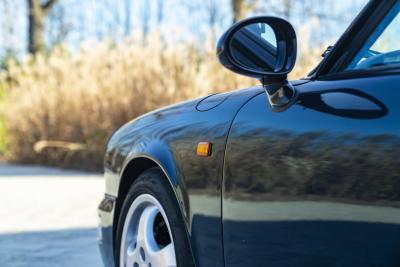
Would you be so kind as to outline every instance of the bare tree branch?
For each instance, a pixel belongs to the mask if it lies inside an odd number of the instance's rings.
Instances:
[[[44,12],[48,12],[59,0],[47,0],[47,2],[46,2],[41,5],[42,9]]]

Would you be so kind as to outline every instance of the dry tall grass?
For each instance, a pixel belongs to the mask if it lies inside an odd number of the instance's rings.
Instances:
[[[236,75],[226,70],[217,62],[213,45],[208,41],[200,51],[197,44],[185,43],[177,45],[166,44],[156,35],[150,37],[146,46],[133,39],[114,45],[106,41],[98,44],[94,47],[84,46],[79,54],[71,55],[66,48],[60,47],[47,56],[28,57],[20,64],[10,62],[7,69],[0,75],[0,85],[5,91],[5,99],[1,106],[1,115],[4,119],[8,139],[9,159],[23,162],[47,164],[92,170],[101,170],[103,153],[106,139],[113,131],[127,121],[152,109],[186,99],[215,92],[226,91],[258,83],[243,76]],[[86,149],[70,150],[63,147],[47,148],[34,152],[34,145],[42,140],[82,143]],[[295,75],[300,76],[312,69],[309,62],[301,59]]]

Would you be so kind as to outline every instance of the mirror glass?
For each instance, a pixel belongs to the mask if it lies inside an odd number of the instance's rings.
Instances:
[[[267,23],[254,23],[246,26],[235,32],[231,39],[229,47],[232,58],[239,64],[248,69],[272,72],[276,70],[277,60],[277,44],[276,35],[273,29]]]

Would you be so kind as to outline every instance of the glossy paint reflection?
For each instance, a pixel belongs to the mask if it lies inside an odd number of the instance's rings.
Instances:
[[[173,187],[184,218],[189,235],[194,256],[197,266],[223,266],[223,252],[221,210],[221,188],[223,161],[226,142],[230,124],[239,108],[249,99],[263,91],[262,87],[256,87],[211,97],[201,100],[195,100],[158,110],[132,121],[117,131],[111,139],[106,153],[105,162],[109,187],[108,193],[119,197],[127,187],[119,187],[121,175],[127,164],[137,158],[145,157],[154,160],[165,172]],[[198,143],[206,141],[213,143],[211,157],[199,157],[196,151]],[[123,204],[117,200],[117,209]]]
[[[352,89],[336,89],[332,90],[328,90],[302,93],[298,100],[299,105],[304,106],[304,107],[325,113],[349,118],[364,119],[370,119],[379,118],[387,115],[388,111],[387,107],[377,99],[358,90]]]
[[[400,94],[389,85],[400,83],[399,76],[344,81],[314,82],[296,86],[302,100],[282,113],[270,112],[265,94],[258,95],[245,105],[234,120],[228,139],[224,169],[223,208],[223,225],[225,260],[227,266],[399,266],[400,262],[400,163],[400,111],[397,104]],[[362,98],[357,104],[346,106],[354,101],[354,97]],[[324,92],[337,94],[323,98]]]

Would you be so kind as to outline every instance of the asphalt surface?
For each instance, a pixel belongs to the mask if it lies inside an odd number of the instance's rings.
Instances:
[[[102,266],[99,252],[96,244],[97,206],[104,192],[104,182],[101,174],[95,174],[62,170],[44,167],[0,165],[0,267],[82,267]],[[240,247],[241,241],[254,235],[254,239],[269,240],[271,244],[286,243],[282,248],[289,248],[284,253],[292,253],[291,245],[304,243],[300,236],[295,239],[297,233],[312,233],[305,237],[318,248],[323,244],[340,244],[344,254],[352,250],[354,239],[343,243],[343,237],[355,235],[345,234],[344,229],[357,229],[358,235],[357,244],[367,244],[372,232],[380,234],[373,240],[382,242],[373,245],[372,251],[378,251],[377,246],[383,248],[380,256],[384,257],[385,246],[397,247],[393,243],[398,242],[393,233],[397,233],[400,220],[400,213],[397,208],[344,203],[301,201],[269,201],[249,204],[245,201],[237,201],[227,200],[224,206],[227,216],[228,224],[238,241],[235,246],[240,250],[247,247]],[[220,248],[212,245],[221,222],[217,219],[221,211],[213,204],[220,202],[218,198],[202,195],[190,197],[191,206],[198,211],[198,218],[194,218],[193,232],[200,231],[196,236],[203,240],[201,244],[207,244],[203,251]],[[209,257],[202,257],[201,260],[212,266],[213,259]],[[239,266],[249,266],[245,261]],[[264,254],[265,250],[253,252]],[[326,242],[336,238],[337,242]],[[326,251],[337,251],[336,247]],[[285,241],[284,236],[292,238]],[[214,210],[209,209],[210,206],[215,206]],[[335,255],[326,255],[333,259]],[[239,223],[245,219],[246,223]],[[291,259],[287,255],[284,259]],[[294,233],[288,235],[293,229]],[[207,229],[203,234],[202,229]],[[360,250],[360,255],[365,252]],[[275,250],[271,247],[270,252]]]
[[[95,174],[61,170],[52,168],[28,166],[13,166],[0,164],[0,218],[0,267],[48,267],[52,266],[69,267],[81,267],[102,266],[99,252],[96,244],[97,224],[96,208],[104,191],[104,183],[101,174]]]

